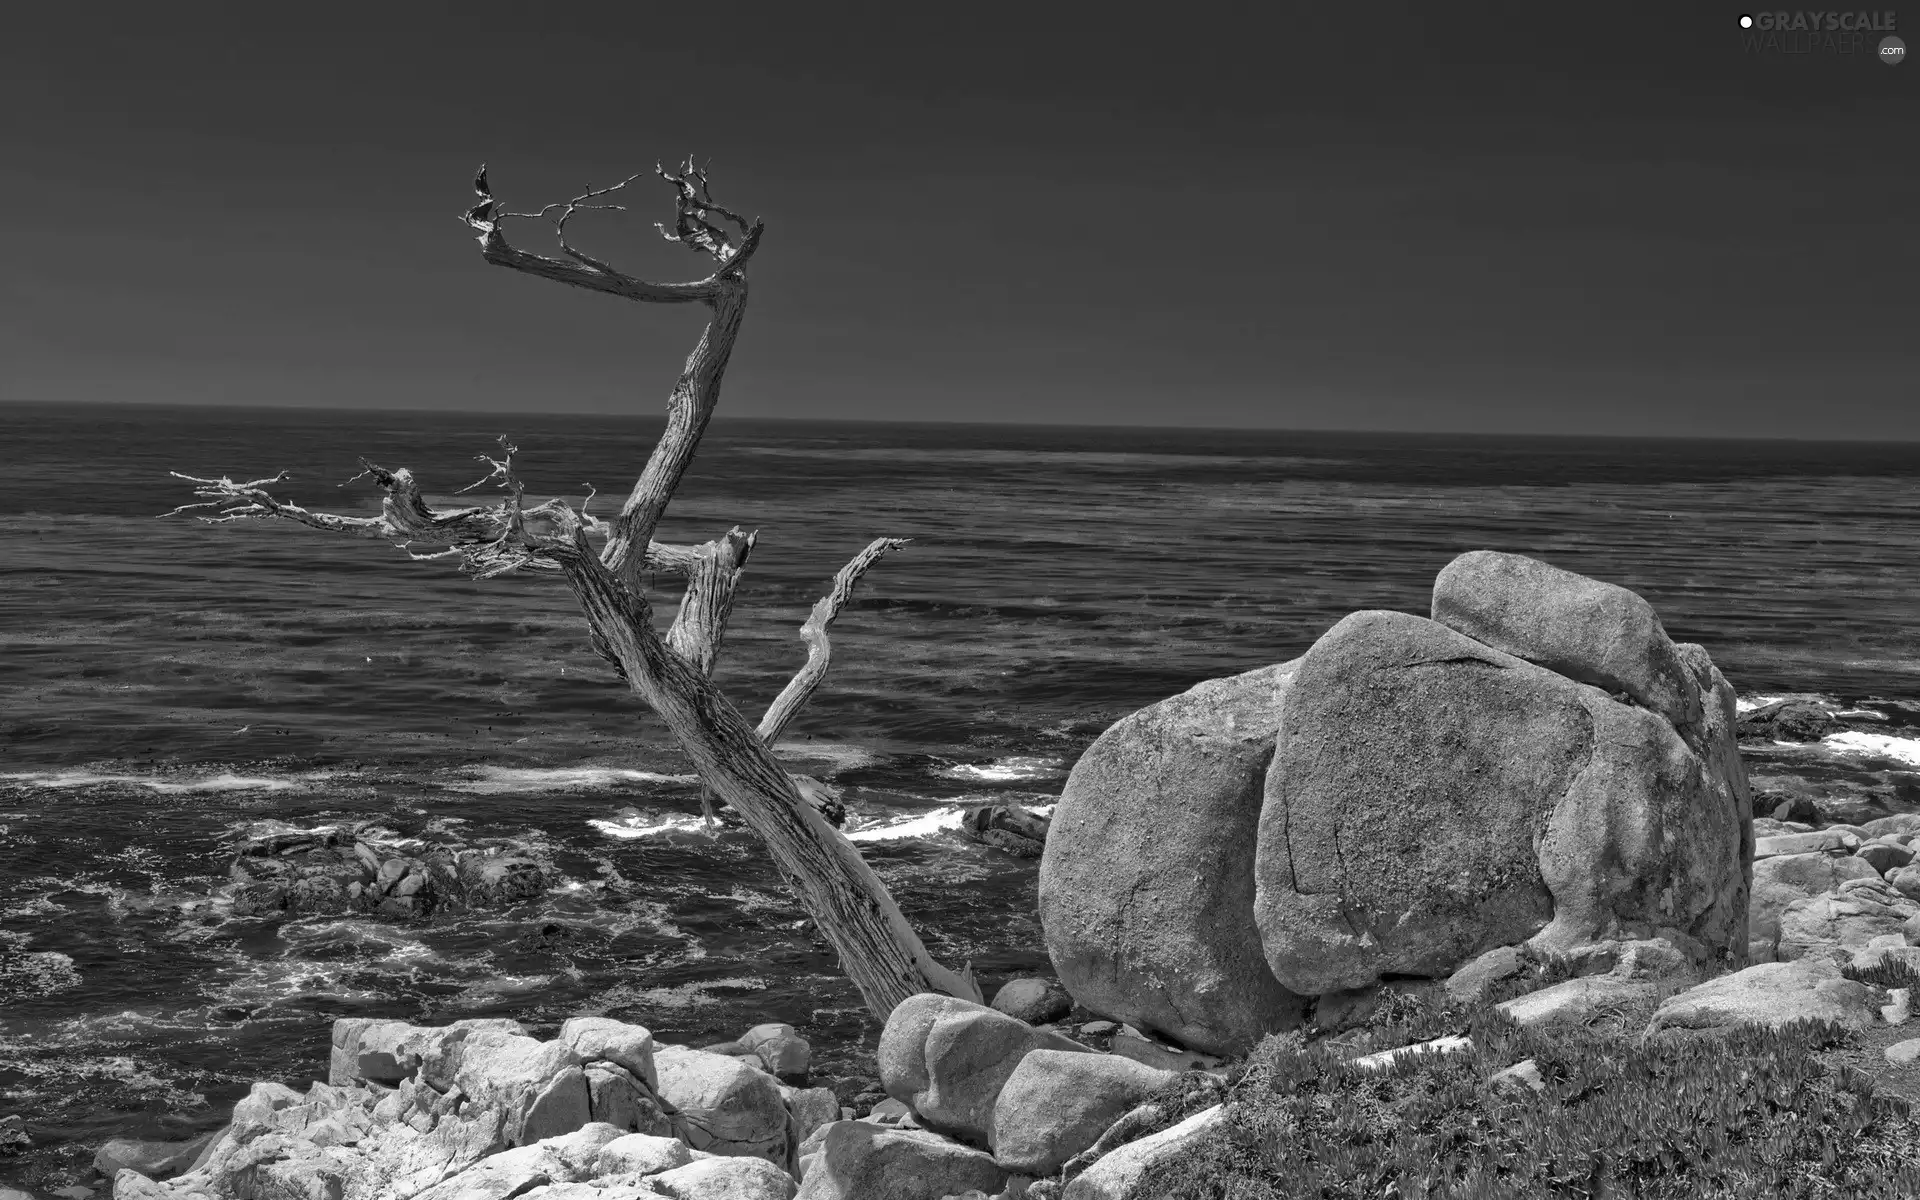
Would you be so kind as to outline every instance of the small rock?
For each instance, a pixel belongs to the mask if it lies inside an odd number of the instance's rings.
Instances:
[[[1111,1052],[1156,1069],[1177,1072],[1208,1069],[1219,1066],[1222,1060],[1213,1056],[1169,1046],[1146,1037],[1128,1026],[1123,1026],[1120,1032],[1115,1034],[1110,1045]]]
[[[1496,1007],[1519,1025],[1530,1026],[1567,1021],[1586,1021],[1601,1010],[1635,1006],[1653,999],[1659,985],[1645,980],[1611,974],[1576,978],[1506,1001]]]
[[[1890,872],[1906,866],[1912,862],[1915,856],[1915,851],[1903,844],[1891,839],[1876,839],[1865,843],[1855,852],[1855,856],[1865,860],[1884,876]]]
[[[1038,1025],[1061,1020],[1070,1013],[1073,1001],[1070,995],[1054,980],[1030,977],[1011,980],[1000,988],[993,997],[991,1007],[1017,1019]]]
[[[1889,1025],[1896,1026],[1904,1024],[1911,1016],[1911,990],[1906,988],[1889,989],[1890,1003],[1880,1008],[1880,1014]]]
[[[1896,1067],[1909,1067],[1920,1061],[1920,1037],[1899,1042],[1887,1047],[1884,1052],[1887,1062]]]
[[[1855,970],[1863,972],[1894,963],[1903,962],[1920,972],[1920,947],[1906,945],[1899,934],[1876,936],[1868,945],[1853,952],[1852,965]]]
[[[1862,827],[1871,835],[1877,837],[1885,836],[1908,837],[1920,832],[1920,814],[1902,813],[1867,821]]]
[[[738,1041],[747,1053],[756,1055],[772,1073],[784,1079],[789,1078],[803,1079],[807,1076],[810,1064],[810,1043],[796,1033],[792,1026],[784,1023],[766,1023],[750,1029]]]
[[[1805,822],[1815,819],[1818,815],[1819,810],[1810,798],[1803,796],[1795,796],[1782,801],[1772,809],[1772,818],[1778,821]]]
[[[1519,973],[1524,965],[1518,946],[1503,946],[1487,951],[1458,968],[1445,982],[1445,990],[1448,998],[1457,1004],[1475,1004],[1483,1000],[1497,982]]]
[[[1067,1186],[1062,1200],[1106,1200],[1137,1195],[1134,1185],[1147,1170],[1157,1163],[1178,1157],[1190,1144],[1205,1136],[1226,1119],[1226,1108],[1220,1104],[1192,1115],[1172,1127],[1128,1143],[1104,1155]]]
[[[649,1030],[640,1026],[600,1017],[581,1017],[568,1020],[561,1027],[559,1039],[573,1048],[585,1062],[604,1060],[620,1066],[657,1092],[658,1081],[654,1063],[655,1042]]]
[[[796,1188],[794,1180],[782,1169],[763,1159],[755,1158],[728,1157],[696,1161],[648,1178],[648,1184],[658,1193],[673,1200],[793,1200]]]
[[[1432,1053],[1450,1053],[1471,1051],[1473,1047],[1469,1038],[1462,1036],[1447,1036],[1416,1044],[1370,1054],[1351,1060],[1351,1065],[1364,1070],[1384,1070],[1404,1056]]]
[[[1920,900],[1920,864],[1910,864],[1896,870],[1887,877],[1887,881],[1900,893],[1911,899]]]
[[[785,1099],[792,1118],[794,1136],[803,1143],[816,1129],[840,1119],[841,1112],[833,1091],[827,1088],[809,1088],[795,1091]]]
[[[1488,1080],[1489,1085],[1497,1089],[1520,1092],[1529,1090],[1535,1093],[1545,1091],[1546,1083],[1535,1061],[1530,1058],[1494,1073]]]
[[[1078,1030],[1081,1034],[1089,1036],[1103,1036],[1115,1033],[1120,1027],[1118,1023],[1108,1020],[1095,1020],[1079,1025]]]
[[[1383,999],[1380,988],[1376,985],[1325,993],[1318,997],[1313,1010],[1312,1024],[1319,1030],[1329,1033],[1343,1032],[1360,1027],[1380,1006]]]
[[[1860,844],[1857,835],[1829,829],[1815,832],[1779,835],[1756,838],[1754,856],[1756,860],[1788,855],[1825,852],[1851,852]]]
[[[909,1105],[895,1098],[889,1098],[873,1105],[863,1119],[874,1123],[893,1124],[912,1114],[912,1110]]]
[[[686,1165],[692,1161],[689,1148],[677,1138],[631,1133],[611,1140],[600,1148],[593,1165],[593,1174],[597,1176],[623,1173],[652,1174]]]
[[[153,1180],[166,1180],[188,1169],[202,1150],[216,1137],[218,1133],[209,1133],[186,1141],[170,1141],[131,1139],[113,1139],[103,1145],[93,1158],[94,1168],[110,1180],[122,1169],[131,1169]]]

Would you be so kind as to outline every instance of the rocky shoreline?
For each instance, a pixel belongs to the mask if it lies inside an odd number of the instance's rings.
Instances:
[[[1812,1023],[1846,1031],[1855,1068],[1888,1094],[1920,1102],[1912,987],[1920,975],[1920,816],[1855,796],[1775,795],[1750,789],[1739,749],[1827,736],[1847,722],[1906,722],[1904,707],[1836,713],[1792,699],[1738,713],[1731,688],[1701,647],[1672,642],[1639,596],[1525,559],[1479,552],[1454,561],[1435,583],[1434,617],[1359,612],[1336,625],[1301,658],[1203,684],[1115,724],[1077,763],[1051,821],[1005,804],[971,814],[961,835],[1018,857],[1039,857],[1041,920],[1057,978],[1012,979],[985,1005],[923,992],[892,1011],[878,1040],[876,1079],[827,1087],[812,1079],[813,1048],[789,1024],[761,1024],[717,1045],[664,1045],[642,1024],[576,1016],[543,1041],[512,1019],[430,1026],[355,1018],[336,1021],[326,1082],[256,1085],[221,1132],[190,1143],[109,1143],[94,1159],[117,1200],[509,1200],[867,1200],[1146,1200],[1140,1184],[1237,1120],[1229,1083],[1262,1045],[1293,1037],[1364,1073],[1430,1055],[1480,1055],[1468,1027],[1414,1042],[1394,1035],[1405,1012],[1455,1014],[1490,1005],[1518,1028],[1607,1028],[1633,1046]],[[510,900],[542,885],[539,864],[477,846],[395,847],[372,830],[304,831],[267,825],[242,840],[234,865],[235,900],[263,912],[358,911],[398,920]],[[1525,1098],[1548,1088],[1532,1062],[1486,1063],[1485,1087]]]

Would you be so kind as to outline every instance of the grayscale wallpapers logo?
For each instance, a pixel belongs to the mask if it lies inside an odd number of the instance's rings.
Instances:
[[[1742,48],[1750,54],[1791,56],[1819,53],[1863,57],[1870,54],[1889,67],[1905,61],[1905,42],[1894,34],[1898,22],[1893,11],[1821,11],[1774,11],[1741,15],[1738,19]]]

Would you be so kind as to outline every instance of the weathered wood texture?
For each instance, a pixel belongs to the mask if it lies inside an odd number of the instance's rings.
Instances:
[[[843,967],[879,1020],[909,995],[933,990],[980,1001],[970,970],[957,973],[934,961],[886,889],[855,848],[807,800],[772,754],[772,745],[818,687],[830,663],[829,627],[870,565],[904,541],[880,537],[841,569],[801,630],[808,659],[755,727],[717,689],[710,678],[754,536],[736,528],[714,541],[691,547],[655,543],[652,536],[691,462],[713,410],[747,303],[746,267],[764,228],[712,202],[704,173],[689,163],[674,173],[655,169],[678,193],[674,226],[661,234],[713,259],[714,273],[693,282],[660,284],[631,277],[569,245],[565,225],[576,211],[618,207],[590,202],[625,188],[632,179],[529,214],[504,213],[490,195],[484,167],[474,181],[481,201],[463,217],[479,236],[483,258],[494,265],[636,301],[704,304],[712,315],[670,394],[666,428],[615,518],[602,520],[557,499],[523,509],[511,444],[483,482],[497,482],[510,493],[500,504],[437,513],[425,504],[410,472],[362,464],[385,494],[380,517],[348,517],[311,512],[268,492],[287,475],[247,482],[186,476],[203,502],[175,509],[218,508],[210,522],[273,517],[343,533],[445,547],[414,558],[460,557],[467,571],[481,577],[517,571],[557,572],[565,579],[588,619],[593,647],[611,663],[635,694],[660,716],[711,793],[732,807],[766,845],[773,862],[840,957]],[[563,260],[511,247],[499,226],[506,217],[546,217],[553,212]],[[641,573],[684,576],[688,582],[678,615],[664,637],[655,629]]]

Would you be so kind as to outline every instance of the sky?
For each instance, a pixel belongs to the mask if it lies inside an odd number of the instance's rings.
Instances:
[[[499,199],[528,210],[692,152],[709,163],[716,199],[767,220],[721,416],[1328,429],[1920,440],[1919,64],[1883,65],[1864,47],[1745,48],[1737,4],[1083,6],[478,4],[40,5],[12,12],[0,49],[0,206],[12,235],[0,277],[0,400],[656,414],[699,330],[700,310],[630,303],[487,266],[458,217],[483,160]],[[632,212],[585,214],[569,228],[580,247],[653,279],[698,278],[703,260],[652,232],[671,212],[667,185],[643,178],[629,188]],[[520,222],[514,242],[547,251],[549,231]],[[1895,27],[1920,40],[1920,6]]]

